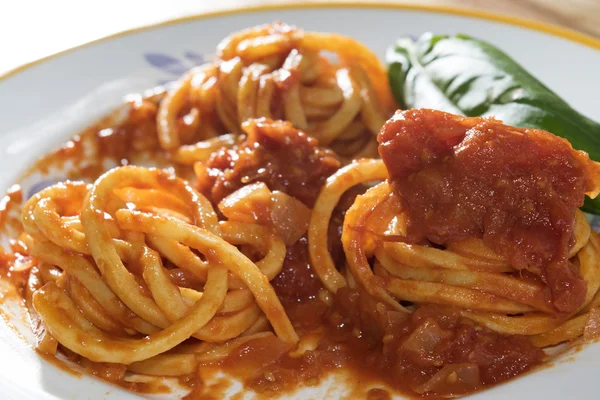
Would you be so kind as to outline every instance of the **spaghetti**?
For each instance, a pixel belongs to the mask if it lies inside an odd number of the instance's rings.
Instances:
[[[135,167],[123,167],[106,172],[92,185],[70,181],[50,187],[33,196],[23,207],[24,242],[31,253],[40,263],[29,279],[31,288],[39,287],[31,295],[33,306],[46,328],[40,332],[40,343],[48,333],[65,347],[93,361],[131,365],[136,372],[161,371],[168,375],[182,375],[197,367],[195,353],[163,355],[193,336],[203,342],[218,343],[244,335],[259,333],[270,323],[283,341],[293,345],[298,338],[266,277],[276,275],[283,262],[282,243],[267,232],[262,243],[258,245],[266,255],[256,265],[230,243],[255,245],[252,226],[242,227],[234,221],[219,222],[211,204],[183,181],[162,171]],[[183,286],[174,285],[171,275],[179,268],[192,276]],[[172,264],[169,270],[162,265],[163,257]],[[181,363],[172,361],[173,357],[187,361]],[[145,245],[144,235],[154,247]],[[137,339],[138,334],[148,335]]]
[[[2,204],[1,223],[21,232],[9,234],[12,253],[0,252],[0,270],[16,287],[27,308],[39,352],[74,362],[87,371],[133,390],[147,390],[140,381],[153,376],[176,378],[190,392],[186,399],[226,396],[208,383],[218,369],[260,394],[280,396],[340,371],[350,374],[348,397],[386,398],[391,390],[431,398],[464,395],[524,373],[544,361],[551,346],[600,337],[600,240],[578,208],[585,196],[598,194],[600,166],[562,140],[546,132],[513,128],[492,119],[466,118],[429,110],[404,110],[386,122],[394,108],[384,69],[370,51],[352,39],[333,34],[307,32],[280,22],[234,33],[219,44],[215,60],[188,72],[169,90],[159,89],[130,101],[126,119],[110,115],[34,165],[33,173],[75,165],[64,181],[44,188],[25,201],[17,225],[10,215],[21,201],[21,188],[13,188]]]
[[[380,137],[383,160],[359,160],[341,169],[328,179],[316,202],[309,230],[310,248],[313,265],[324,285],[332,292],[358,291],[365,297],[392,311],[409,314],[432,306],[441,307],[442,313],[433,312],[430,321],[417,326],[410,336],[401,340],[401,348],[411,345],[420,353],[430,351],[461,325],[439,328],[440,322],[452,315],[505,336],[527,336],[533,345],[542,348],[566,342],[595,332],[600,296],[600,243],[583,213],[575,210],[582,202],[584,189],[593,194],[597,191],[599,166],[589,160],[586,154],[574,152],[567,142],[538,131],[519,130],[481,119],[467,119],[429,110],[417,110],[400,113],[387,123]],[[548,235],[544,230],[565,229],[568,247],[566,271],[572,266],[585,284],[582,300],[568,311],[556,304],[556,297],[563,294],[550,290],[552,283],[542,269],[534,269],[533,263],[521,268],[509,258],[510,250],[503,255],[490,248],[489,236],[478,237],[465,230],[452,234],[446,233],[455,226],[454,193],[472,210],[466,217],[475,222],[477,206],[468,195],[463,195],[459,182],[447,183],[457,166],[482,149],[486,160],[478,163],[499,166],[497,172],[487,176],[481,167],[465,184],[473,185],[469,190],[479,201],[484,195],[476,192],[486,186],[489,176],[493,185],[511,179],[520,184],[518,196],[528,196],[526,180],[536,182],[538,192],[545,173],[555,174],[550,178],[568,182],[574,201],[569,204],[570,194],[564,189],[555,197],[527,208],[525,218],[511,223],[513,237],[492,242],[501,251],[506,249],[518,234],[518,221],[527,221],[526,234],[561,238],[556,234]],[[347,259],[346,271],[337,269],[327,249],[327,225],[335,204],[349,187],[368,182],[381,182],[356,199],[345,215],[342,239]],[[439,371],[415,391],[461,392],[460,382],[447,383],[446,378],[458,360],[443,359],[444,351],[439,350],[441,359],[432,364]],[[499,165],[503,149],[510,148],[510,134],[516,138],[525,158],[536,157],[534,170],[512,152],[512,160]],[[496,209],[488,205],[486,219],[479,226],[495,222],[494,210],[519,204],[505,191],[501,198],[494,198]],[[529,146],[556,146],[548,163],[534,151],[523,151]],[[471,363],[477,353],[471,353],[461,371],[474,380],[472,370],[480,370]],[[397,332],[387,329],[384,322],[382,338],[385,344],[397,340]],[[481,132],[495,135],[483,146],[471,149]],[[579,297],[577,284],[563,284],[572,302]],[[431,223],[433,236],[411,236],[411,230],[419,232]],[[535,251],[535,241],[522,240],[523,251]],[[433,225],[439,209],[446,211],[439,225]],[[542,225],[536,225],[536,212],[545,216]],[[553,243],[549,247],[560,255],[560,246]],[[563,222],[558,220],[565,213],[574,216]],[[440,201],[443,205],[429,206],[427,201]],[[547,187],[555,188],[561,185],[544,181]],[[408,183],[401,183],[398,176],[408,176]],[[440,185],[453,185],[452,190],[440,189]],[[549,217],[544,207],[555,207]],[[469,345],[462,343],[463,352],[469,353]],[[424,214],[416,214],[417,207],[424,209]],[[400,196],[393,188],[401,185]],[[425,192],[430,184],[433,192]],[[562,170],[561,177],[554,168]]]
[[[217,137],[223,132],[240,133],[240,124],[250,118],[263,117],[290,121],[294,127],[306,132],[348,159],[377,155],[375,138],[384,122],[395,107],[387,83],[386,72],[374,54],[354,40],[339,35],[308,32],[281,23],[251,28],[232,35],[220,43],[215,61],[192,70],[178,81],[176,88],[168,93],[159,106],[157,117],[158,135],[162,148],[174,152],[175,161],[186,163],[200,160],[195,155],[202,152],[202,146],[187,143]],[[325,52],[334,55],[338,60],[327,59]]]

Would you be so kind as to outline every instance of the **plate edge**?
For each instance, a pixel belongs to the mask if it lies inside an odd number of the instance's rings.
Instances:
[[[306,3],[276,4],[256,5],[202,12],[144,25],[110,34],[48,55],[25,63],[0,75],[0,82],[25,71],[32,67],[54,58],[88,46],[127,35],[186,22],[231,15],[278,10],[334,8],[392,9],[414,11],[423,11],[441,14],[454,15],[502,23],[508,25],[517,26],[559,37],[600,51],[600,40],[590,35],[549,23],[498,13],[447,5],[430,5],[398,2],[394,3],[381,1],[369,2],[353,2],[345,1],[335,2],[318,1]]]

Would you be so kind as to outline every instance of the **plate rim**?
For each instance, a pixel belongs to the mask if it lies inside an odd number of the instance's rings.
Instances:
[[[132,34],[186,22],[195,21],[211,18],[241,14],[281,10],[339,8],[358,9],[388,9],[429,12],[438,14],[453,15],[488,21],[520,27],[562,38],[589,48],[600,51],[600,38],[568,28],[550,23],[504,14],[452,5],[407,3],[402,1],[394,3],[378,0],[372,1],[336,1],[332,3],[321,0],[313,2],[246,5],[241,7],[201,12],[142,25],[134,28],[123,30],[91,40],[27,62],[0,74],[0,83],[29,69],[52,59],[92,45]]]
[[[203,21],[207,19],[282,10],[302,10],[307,11],[325,9],[359,9],[414,11],[441,15],[466,17],[470,19],[493,22],[503,26],[524,28],[530,31],[542,33],[549,36],[565,39],[570,43],[575,43],[591,49],[600,52],[600,39],[571,29],[552,24],[519,17],[515,17],[492,12],[470,9],[458,6],[417,4],[403,2],[393,3],[377,0],[371,2],[363,0],[358,2],[342,1],[331,3],[320,0],[313,3],[271,4],[245,5],[238,8],[199,12],[141,25],[133,28],[122,30],[84,42],[27,62],[0,74],[0,83],[14,77],[48,61],[63,56],[68,56],[75,51],[122,37],[189,22]],[[555,361],[521,376],[525,377],[529,374],[555,365]],[[21,342],[27,345],[27,341],[19,338]],[[12,327],[4,321],[5,325]]]

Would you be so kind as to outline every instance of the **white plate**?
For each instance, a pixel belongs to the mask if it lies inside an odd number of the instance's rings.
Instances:
[[[600,121],[597,96],[600,91],[600,81],[597,74],[600,63],[600,41],[545,25],[480,15],[476,17],[472,13],[397,6],[350,6],[321,7],[266,9],[193,17],[114,36],[33,64],[0,79],[0,189],[5,190],[34,158],[48,151],[121,102],[126,94],[140,91],[173,78],[211,54],[219,40],[231,32],[248,26],[280,20],[311,30],[330,31],[356,37],[381,56],[397,37],[408,34],[419,35],[427,31],[439,33],[465,33],[491,42],[504,50],[581,112]],[[6,324],[0,322],[0,392],[3,399],[132,399],[140,397],[90,377],[77,378],[40,359]],[[529,399],[598,398],[600,382],[596,376],[600,358],[600,343],[588,346],[565,361],[473,396],[478,399]],[[323,392],[314,392],[311,397],[320,398]]]

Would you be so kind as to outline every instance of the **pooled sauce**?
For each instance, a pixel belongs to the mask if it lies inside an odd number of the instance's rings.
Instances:
[[[303,341],[316,343],[299,356],[290,355],[289,347],[273,336],[251,341],[240,347],[218,366],[225,371],[243,380],[245,386],[266,397],[277,396],[294,391],[300,385],[315,386],[329,373],[342,370],[347,380],[344,387],[350,391],[345,398],[386,398],[390,389],[414,397],[437,398],[471,393],[483,387],[499,383],[525,372],[542,361],[543,351],[536,348],[524,337],[500,335],[461,321],[457,309],[425,305],[412,314],[400,313],[372,300],[367,294],[343,288],[335,295],[333,307],[329,307],[319,300],[289,301],[284,302],[287,313]]]
[[[573,150],[568,141],[544,131],[509,127],[496,120],[479,118],[467,118],[432,110],[421,109],[405,111],[397,114],[385,124],[378,138],[380,153],[389,173],[394,192],[401,198],[409,212],[408,241],[428,240],[439,245],[473,236],[483,238],[485,244],[507,258],[514,268],[528,270],[539,276],[546,282],[552,305],[558,313],[574,312],[584,301],[587,287],[578,270],[568,261],[568,252],[574,241],[575,212],[583,204],[584,193],[596,191],[600,175],[600,167],[589,160],[586,153]]]
[[[315,298],[322,287],[321,282],[313,270],[309,260],[308,247],[308,242],[306,237],[302,237],[294,244],[287,249],[286,255],[281,272],[270,282],[280,299],[298,302]]]

